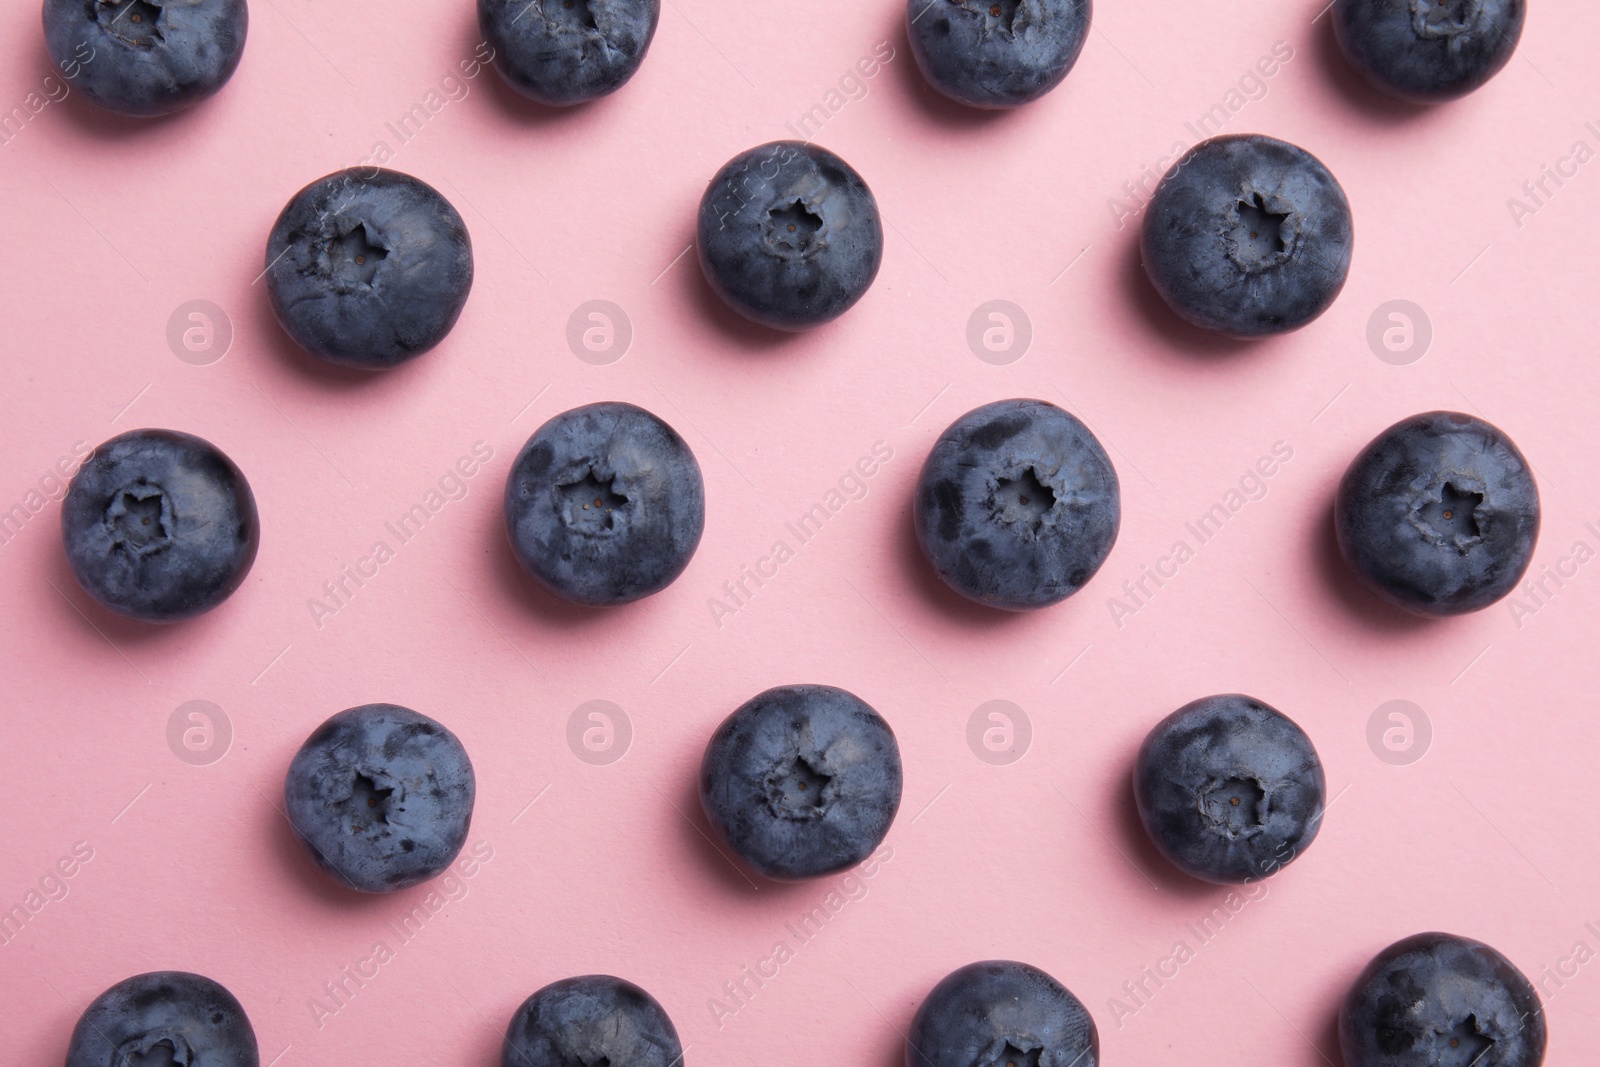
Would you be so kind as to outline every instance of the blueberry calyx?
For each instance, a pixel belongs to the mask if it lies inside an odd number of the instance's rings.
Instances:
[[[137,557],[148,556],[168,548],[173,542],[174,515],[171,500],[161,487],[140,478],[114,494],[106,510],[105,525],[112,545]]]

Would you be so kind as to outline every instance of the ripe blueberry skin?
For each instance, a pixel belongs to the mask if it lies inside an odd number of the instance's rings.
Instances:
[[[1538,994],[1523,974],[1502,954],[1480,941],[1432,931],[1407,937],[1383,950],[1365,968],[1343,1001],[1338,1026],[1345,1067],[1538,1067],[1544,1061],[1546,1026]]]
[[[1395,606],[1419,615],[1440,617],[1475,612],[1501,599],[1515,587],[1531,563],[1540,525],[1540,497],[1528,462],[1507,435],[1482,419],[1456,412],[1437,411],[1412,416],[1385,430],[1356,457],[1340,482],[1335,505],[1335,533],[1343,558],[1371,591]]]
[[[835,319],[855,304],[871,286],[882,261],[883,233],[877,202],[862,177],[838,156],[818,146],[796,141],[775,141],[750,150],[731,159],[712,180],[700,203],[697,236],[698,256],[710,287],[737,312],[753,321],[777,330],[802,331]]]
[[[1312,321],[1330,306],[1345,283],[1353,248],[1353,223],[1349,204],[1339,183],[1318,159],[1293,144],[1256,134],[1216,136],[1190,149],[1164,176],[1148,204],[1141,232],[1143,266],[1155,289],[1178,316],[1201,328],[1240,339],[1290,332]]]
[[[218,606],[240,586],[253,564],[259,544],[259,523],[254,497],[243,474],[224,453],[202,438],[175,431],[143,428],[116,436],[95,449],[71,480],[62,505],[62,541],[69,565],[80,586],[100,605],[123,616],[147,622],[172,622],[196,616]]]
[[[900,805],[903,775],[897,742],[890,727],[875,710],[848,691],[824,685],[789,685],[766,690],[741,706],[718,727],[707,747],[701,765],[700,796],[708,821],[753,870],[776,881],[799,881],[849,869],[867,858],[885,838]]]
[[[645,58],[659,20],[660,0],[478,0],[479,29],[494,51],[494,63],[501,76],[517,92],[544,105],[558,107],[579,104],[612,93],[633,77]]]
[[[223,986],[207,977],[187,972],[167,971],[141,974],[123,980],[103,992],[85,1010],[74,1029],[65,1062],[66,1067],[128,1067],[133,1064],[183,1064],[192,1067],[260,1067],[257,1040],[250,1021],[237,999]]]
[[[926,997],[914,1017],[905,1050],[905,1067],[1100,1067],[1097,1025],[1084,1005],[1051,975],[1025,963],[999,960],[971,963],[949,974]]]
[[[248,10],[245,0],[44,0],[43,17],[47,48],[57,69],[77,72],[71,79],[90,101],[107,110],[132,117],[155,117],[188,108],[215,94],[231,78],[242,57],[248,29]]]
[[[267,283],[273,309],[282,327],[302,348],[332,363],[367,369],[387,369],[433,349],[454,327],[470,292],[475,273],[470,238],[461,217],[441,194],[415,177],[378,167],[349,168],[319,179],[298,192],[283,209],[270,234],[266,251]]]
[[[1015,108],[1041,97],[1062,82],[1078,59],[1091,23],[1091,0],[907,0],[907,27],[912,53],[925,78],[938,92],[959,103],[985,109]]]
[[[523,566],[545,589],[564,600],[591,606],[614,606],[638,600],[668,587],[687,567],[703,533],[705,504],[700,468],[689,446],[668,424],[642,408],[622,402],[601,402],[569,410],[544,423],[524,445],[508,476],[503,504],[510,545]]]
[[[1379,91],[1409,103],[1430,104],[1459,98],[1482,86],[1508,63],[1520,39],[1526,12],[1525,0],[1460,0],[1454,4],[1441,0],[1336,0],[1333,6],[1333,24],[1337,42],[1349,62]]]
[[[295,832],[320,867],[348,887],[366,893],[390,892],[419,884],[446,870],[465,844],[475,800],[475,774],[466,752],[452,731],[427,716],[397,705],[375,703],[348,709],[329,718],[310,735],[290,763],[284,786],[286,812]]]
[[[570,1067],[582,1064],[612,1064],[618,1067],[680,1067],[684,1053],[674,1026],[662,1006],[643,989],[622,979],[606,975],[589,975],[563,979],[539,989],[518,1008],[508,1026],[501,1060],[503,1067]]]
[[[1114,467],[1093,433],[1072,415],[1045,401],[1013,398],[988,404],[967,413],[945,430],[932,449],[920,473],[914,500],[914,522],[919,545],[943,581],[957,592],[983,605],[1014,611],[1030,610],[1058,603],[1079,590],[1101,566],[1116,540],[1120,523],[1120,487]]]
[[[1325,795],[1325,779],[1320,760],[1309,738],[1292,720],[1262,702],[1241,694],[1224,694],[1193,701],[1164,719],[1149,733],[1139,749],[1134,776],[1135,798],[1145,829],[1158,850],[1179,869],[1196,878],[1221,885],[1262,880],[1294,860],[1309,847],[1320,829]]]

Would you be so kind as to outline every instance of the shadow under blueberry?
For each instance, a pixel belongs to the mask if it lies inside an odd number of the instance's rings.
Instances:
[[[1143,214],[1128,228],[1118,274],[1124,294],[1140,322],[1158,337],[1160,351],[1175,349],[1193,356],[1222,358],[1263,351],[1263,343],[1271,338],[1242,339],[1229,337],[1193,325],[1175,313],[1155,288],[1144,269],[1140,244],[1140,232],[1144,219]]]
[[[1310,533],[1312,545],[1312,563],[1319,577],[1345,610],[1357,618],[1360,624],[1367,629],[1394,634],[1421,633],[1447,620],[1432,619],[1407,612],[1386,602],[1366,588],[1344,559],[1338,543],[1335,527],[1335,487],[1328,495],[1328,504],[1317,512],[1317,519]]]
[[[215,100],[215,96],[166,115],[145,117],[123,115],[106,109],[94,103],[77,88],[76,79],[69,79],[55,66],[41,37],[38,49],[33,53],[35,62],[34,86],[66,86],[69,94],[42,110],[47,111],[60,107],[73,123],[92,136],[107,141],[130,141],[148,137],[159,130],[176,126],[180,120],[197,118],[195,114]],[[35,117],[42,120],[46,115],[42,113]],[[217,95],[226,93],[227,85]],[[41,91],[40,95],[48,98],[49,94]]]
[[[673,269],[673,273],[680,274],[679,287],[687,289],[703,319],[710,321],[719,331],[746,351],[777,352],[787,349],[793,352],[808,335],[831,328],[837,321],[825,323],[806,331],[784,331],[765,326],[744,317],[727,304],[711,286],[699,261],[693,231],[682,239],[690,248]]]
[[[484,512],[487,518],[482,536],[487,539],[485,546],[493,572],[493,589],[512,601],[514,607],[557,629],[568,630],[614,620],[652,598],[648,597],[634,603],[607,607],[588,606],[567,601],[548,591],[527,572],[513,550],[506,529],[503,503]]]
[[[993,630],[1022,625],[1031,617],[1044,612],[1070,611],[1070,602],[1083,593],[1082,589],[1066,601],[1033,611],[1009,611],[980,604],[959,594],[942,580],[923,551],[916,535],[914,512],[915,482],[899,510],[899,519],[896,523],[894,562],[906,583],[914,588],[922,601],[951,621],[968,628]]]
[[[1434,109],[1433,105],[1417,104],[1390,97],[1372,86],[1350,63],[1339,46],[1334,28],[1334,16],[1331,8],[1319,22],[1311,42],[1315,60],[1322,69],[1324,81],[1332,85],[1344,102],[1352,106],[1366,118],[1382,125],[1397,127],[1411,123]]]
[[[894,43],[895,52],[893,60],[887,65],[897,69],[893,76],[898,77],[921,113],[938,126],[953,132],[969,131],[995,125],[1013,117],[1015,112],[1027,108],[978,108],[959,103],[942,94],[927,81],[911,49],[905,0],[895,0],[887,5],[895,16],[884,38]],[[919,3],[940,3],[944,0],[918,0]]]
[[[119,649],[132,646],[147,650],[190,642],[210,635],[198,628],[206,626],[205,620],[228,610],[232,599],[248,592],[249,576],[228,600],[199,616],[168,622],[148,622],[123,616],[100,605],[79,584],[61,547],[59,506],[50,512],[41,512],[41,517],[48,514],[52,540],[45,550],[50,558],[45,562],[47,579],[70,601],[70,606],[60,603],[60,597],[50,596],[60,607],[64,621],[70,626],[81,631],[84,637],[103,649],[103,638]]]
[[[1112,837],[1127,858],[1163,892],[1197,902],[1224,895],[1233,887],[1213,884],[1190,876],[1181,871],[1163,856],[1151,840],[1140,817],[1133,783],[1138,749],[1136,744],[1118,773],[1109,784],[1112,808],[1116,814]],[[1149,723],[1153,728],[1159,717]]]

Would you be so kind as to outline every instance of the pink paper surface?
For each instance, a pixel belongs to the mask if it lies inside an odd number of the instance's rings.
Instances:
[[[1582,1063],[1600,1037],[1600,874],[1593,637],[1600,622],[1600,508],[1592,490],[1600,173],[1600,12],[1571,0],[1534,0],[1518,56],[1485,90],[1420,114],[1385,105],[1344,69],[1313,3],[1100,4],[1081,62],[1058,91],[1012,115],[972,116],[932,96],[906,50],[900,3],[668,1],[643,71],[615,97],[560,115],[522,105],[491,72],[459,77],[479,38],[466,0],[256,0],[244,63],[220,96],[185,115],[144,125],[111,119],[71,96],[16,124],[0,155],[6,383],[0,403],[0,509],[23,508],[0,547],[0,670],[6,680],[0,906],[28,912],[0,947],[4,1062],[60,1063],[78,1012],[107,985],[146,969],[198,970],[232,988],[256,1025],[264,1064],[497,1064],[504,1023],[527,994],[561,976],[607,971],[643,984],[672,1014],[694,1065],[777,1062],[897,1065],[912,1011],[940,976],[976,958],[1023,958],[1054,973],[1094,1011],[1107,1064],[1336,1064],[1336,1005],[1369,956],[1400,936],[1437,928],[1492,942],[1541,987],[1554,1066]],[[1300,333],[1243,347],[1200,338],[1161,309],[1136,264],[1138,185],[1215,105],[1227,132],[1262,131],[1303,145],[1338,175],[1353,205],[1358,240],[1348,284],[1331,311]],[[910,534],[910,495],[923,456],[944,426],[977,404],[1019,395],[1062,403],[1097,431],[1122,475],[1122,534],[1100,575],[1067,604],[1017,618],[969,607],[936,583]],[[312,179],[370,156],[377,141],[459,208],[474,237],[477,283],[457,328],[431,355],[372,380],[325,370],[300,355],[274,323],[259,276],[267,231],[288,197]],[[1397,418],[1438,407],[1478,412],[1510,433],[1537,468],[1545,512],[1535,591],[1463,619],[1411,622],[1353,588],[1330,544],[1331,494],[1354,452]],[[545,418],[603,398],[637,402],[674,424],[699,455],[708,494],[706,536],[686,573],[662,595],[617,611],[570,610],[531,589],[505,547],[499,498],[511,458]],[[801,680],[845,686],[883,712],[903,746],[905,803],[873,872],[787,887],[749,880],[709,843],[694,778],[709,731],[757,690]],[[217,443],[247,473],[262,512],[262,549],[246,584],[219,611],[154,630],[109,617],[75,586],[59,548],[56,464],[140,425],[185,429]],[[1253,693],[1297,719],[1321,751],[1333,802],[1316,845],[1246,899],[1181,878],[1143,840],[1127,784],[1134,751],[1150,725],[1189,699],[1224,690]],[[381,699],[427,712],[461,736],[479,776],[470,873],[376,900],[336,890],[299,851],[278,808],[286,762],[312,728],[338,709]],[[887,221],[884,267],[868,296],[838,323],[792,339],[746,327],[715,303],[688,248],[703,183],[735,152],[785,136],[810,112],[810,133],[866,176]],[[0,11],[0,107],[49,90],[37,1]],[[574,309],[600,298],[625,310],[632,346],[609,366],[580,361],[565,340]],[[232,348],[208,366],[175,357],[168,320],[189,300],[213,301],[232,323]],[[978,359],[968,342],[968,317],[991,299],[1025,310],[1032,346],[1004,366]],[[623,708],[632,733],[621,759],[593,766],[568,747],[569,719],[595,699]],[[975,709],[997,699],[1022,708],[1032,737],[1020,762],[985,763],[967,741]],[[1368,343],[1369,320],[1392,299],[1423,308],[1433,338],[1415,363],[1386,363]],[[1420,761],[1386,762],[1368,724],[1395,699],[1423,709],[1432,737]],[[892,457],[804,544],[785,529],[876,448]],[[493,456],[408,542],[385,531],[477,447]],[[178,759],[168,723],[191,700],[219,707],[210,750]],[[394,556],[339,604],[323,590],[383,540]],[[1249,498],[1204,545],[1184,527],[1242,483]],[[1195,551],[1165,584],[1125,593],[1182,539]],[[428,117],[406,144],[388,128],[419,103]],[[1246,475],[1275,449],[1291,456],[1259,483]]]

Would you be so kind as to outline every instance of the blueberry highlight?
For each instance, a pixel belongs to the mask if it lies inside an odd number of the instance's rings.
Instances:
[[[989,109],[1014,108],[1040,98],[1062,82],[1076,62],[1088,34],[1092,12],[1091,0],[907,0],[907,31],[912,53],[926,80],[942,95],[967,106]]]
[[[255,1032],[241,1004],[225,987],[205,976],[179,971],[143,973],[126,979],[105,990],[87,1007],[74,1028],[65,1063],[67,1067],[259,1067],[259,1054]]]
[[[1051,975],[1023,962],[997,960],[971,963],[949,974],[925,997],[912,1022],[905,1046],[905,1067],[1099,1067],[1099,1044],[1096,1023],[1081,1001]]]
[[[684,1054],[677,1032],[663,1007],[643,989],[622,979],[606,975],[589,975],[560,980],[538,990],[517,1009],[508,1026],[501,1061],[503,1067],[682,1067]]]
[[[295,195],[280,214],[270,234],[266,254],[266,278],[273,309],[284,330],[305,350],[332,363],[366,369],[387,369],[426,353],[442,341],[456,323],[470,293],[475,270],[470,239],[460,214],[436,190],[409,175],[373,167],[346,169],[313,182]]]
[[[1400,100],[1417,104],[1431,104],[1459,98],[1481,87],[1509,62],[1521,37],[1526,11],[1525,0],[1335,0],[1332,11],[1335,38],[1348,61],[1375,89]]]
[[[1198,327],[1243,340],[1292,331],[1312,321],[1330,306],[1345,283],[1353,249],[1353,223],[1349,204],[1339,183],[1321,162],[1298,146],[1258,134],[1218,136],[1193,147],[1163,176],[1147,208],[1141,232],[1141,255],[1151,284],[1178,316]]]
[[[43,0],[43,20],[47,47],[53,62],[91,102],[107,110],[132,117],[155,117],[188,108],[217,93],[232,76],[242,57],[249,25],[246,0]]]
[[[901,801],[902,765],[892,729],[875,710],[848,691],[824,685],[789,685],[766,690],[741,706],[720,725],[706,748],[700,771],[700,796],[708,821],[753,870],[774,880],[797,881],[847,870],[865,860],[885,838]]]
[[[1337,490],[1334,527],[1342,556],[1366,587],[1392,605],[1423,616],[1451,616],[1480,610],[1506,596],[1518,583],[1531,563],[1540,525],[1540,499],[1531,468],[1510,438],[1488,422],[1467,414],[1439,411],[1412,416],[1391,426],[1365,447],[1346,471]]]
[[[602,402],[573,409],[551,418],[532,435],[515,460],[507,480],[504,501],[506,527],[513,551],[528,573],[554,596],[588,606],[613,606],[635,601],[668,587],[685,570],[704,532],[704,489],[699,466],[687,444],[668,424],[644,409],[622,402]]]
[[[244,475],[224,453],[202,438],[174,430],[142,429],[120,434],[97,447],[70,481],[62,506],[61,531],[66,558],[79,585],[100,605],[120,615],[147,622],[175,622],[216,608],[240,586],[253,564],[259,544],[259,522],[254,497]]]
[[[418,884],[444,872],[460,853],[469,830],[475,798],[475,774],[466,752],[454,734],[430,717],[397,705],[377,703],[348,709],[329,718],[310,735],[290,763],[284,786],[286,813],[295,833],[321,868],[348,887],[366,893],[390,892]]]
[[[710,182],[699,207],[697,240],[699,258],[710,287],[733,309],[753,321],[778,330],[801,331],[835,319],[855,304],[871,286],[882,260],[883,236],[877,202],[861,176],[835,154],[810,143],[780,140],[751,149],[728,162]]]
[[[1030,610],[1058,603],[1079,590],[1098,571],[1116,540],[1120,522],[1120,482],[1107,454],[1089,429],[1066,411],[1041,400],[1011,399],[980,406],[957,420],[938,438],[920,473],[914,500],[914,522],[919,545],[941,579],[955,591],[981,604],[1012,611]]]
[[[645,58],[659,20],[660,0],[477,0],[480,31],[494,51],[494,65],[506,82],[519,93],[545,106],[571,106],[613,93],[634,76]]]
[[[1388,946],[1367,965],[1344,999],[1339,1016],[1339,1039],[1346,1067],[1538,1067],[1544,1060],[1547,1032],[1539,996],[1526,977],[1502,954],[1482,942],[1443,933],[1431,932],[1414,935]]]
[[[1245,695],[1225,694],[1193,701],[1162,720],[1147,736],[1138,751],[1133,788],[1141,820],[1154,846],[1175,866],[1193,877],[1219,884],[1243,883],[1268,878],[1309,848],[1320,828],[1325,800],[1325,778],[1317,752],[1302,729],[1276,709]]]

